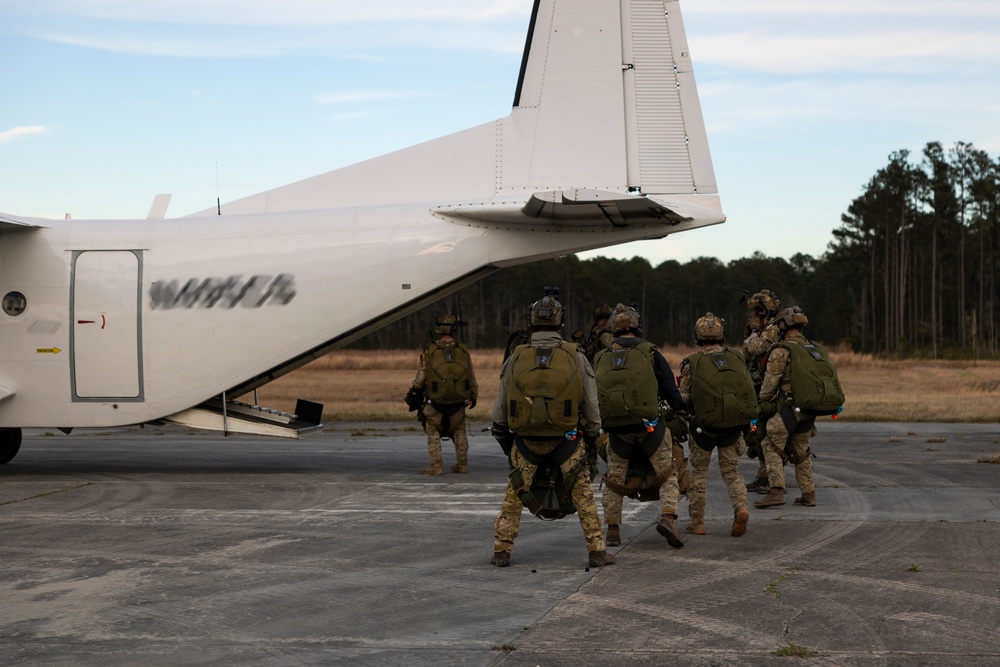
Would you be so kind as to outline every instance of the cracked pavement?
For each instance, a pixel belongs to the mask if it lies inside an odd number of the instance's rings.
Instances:
[[[470,474],[427,478],[415,474],[426,461],[425,440],[408,424],[338,425],[315,439],[298,442],[197,433],[175,428],[28,436],[18,458],[0,469],[0,597],[0,664],[204,665],[381,664],[434,665],[788,665],[778,650],[814,652],[809,662],[819,665],[997,665],[1000,651],[1000,465],[975,463],[1000,449],[1000,427],[993,425],[861,424],[826,422],[814,443],[818,506],[753,509],[746,537],[730,538],[731,510],[714,462],[710,471],[706,536],[688,535],[684,549],[671,549],[654,529],[659,507],[627,501],[617,565],[587,572],[584,541],[575,517],[552,523],[525,517],[509,569],[490,568],[492,525],[505,484],[505,460],[492,439],[473,432]],[[750,480],[756,463],[743,459],[741,471]]]

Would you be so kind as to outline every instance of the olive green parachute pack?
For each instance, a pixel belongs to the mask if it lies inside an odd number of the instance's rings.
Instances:
[[[728,347],[719,352],[713,353],[699,352],[687,357],[692,379],[690,395],[690,403],[695,415],[695,423],[703,429],[715,431],[747,427],[759,414],[758,400],[749,371],[742,356],[734,349]]]
[[[471,399],[471,388],[472,362],[467,348],[462,344],[442,346],[432,341],[425,350],[426,380],[426,395],[430,402],[443,405],[463,403]]]
[[[557,463],[552,462],[538,466],[530,486],[526,485],[520,469],[516,468],[510,472],[509,477],[513,489],[527,509],[538,518],[545,520],[557,520],[577,512],[572,500],[572,489],[580,475],[587,474],[588,462],[584,456],[565,476]]]
[[[602,423],[604,429],[638,425],[646,421],[656,420],[659,416],[658,386],[651,358],[655,346],[645,341],[633,347],[617,347],[600,351],[595,358],[595,373]]]
[[[806,415],[812,416],[836,415],[842,410],[845,398],[836,370],[824,348],[810,341],[803,344],[785,341],[779,345],[790,352],[792,405]]]
[[[542,438],[546,437],[561,438],[567,433],[576,430],[579,422],[579,412],[584,393],[577,360],[578,349],[575,344],[562,342],[555,347],[536,348],[529,345],[520,346],[512,353],[511,366],[506,388],[508,403],[508,425],[510,430],[519,436]]]

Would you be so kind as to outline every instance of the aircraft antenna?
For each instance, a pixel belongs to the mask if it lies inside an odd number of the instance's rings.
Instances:
[[[221,195],[219,181],[219,169],[217,160],[215,164],[216,168],[217,192],[217,215],[221,216]]]

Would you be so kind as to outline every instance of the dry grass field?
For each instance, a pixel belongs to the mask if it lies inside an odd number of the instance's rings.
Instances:
[[[857,353],[832,353],[847,397],[843,421],[972,422],[1000,422],[1000,361],[888,361]],[[405,420],[414,418],[402,400],[414,376],[419,356],[418,350],[372,351],[339,350],[260,389],[259,401],[268,407],[291,410],[297,397],[324,403],[325,418],[330,421],[352,421]],[[502,354],[501,350],[474,350],[472,354],[480,386],[480,402],[471,414],[473,423],[488,423],[498,381]],[[692,352],[692,348],[664,348],[664,353],[674,371],[678,372],[681,359]]]

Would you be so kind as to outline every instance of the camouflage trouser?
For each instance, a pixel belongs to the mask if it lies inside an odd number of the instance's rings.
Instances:
[[[767,435],[763,445],[770,487],[785,488],[785,473],[784,468],[787,458],[785,448],[789,435],[780,414],[777,414],[767,422]],[[793,461],[800,461],[794,465],[796,479],[802,493],[814,493],[813,472],[812,464],[809,453],[810,432],[792,434],[789,452]]]
[[[669,471],[669,477],[659,490],[662,514],[676,515],[679,495],[678,472],[674,466],[672,437],[669,430],[665,430],[663,441],[650,457],[650,462],[657,476],[663,475]],[[605,522],[608,524],[621,525],[623,496],[606,487],[603,492],[602,503],[604,510]],[[616,453],[609,444],[607,451],[608,457],[608,470],[605,476],[610,480],[622,485],[626,483],[629,461]]]
[[[742,436],[731,446],[718,449],[718,462],[720,471],[727,488],[733,509],[746,508],[747,496],[746,486],[738,468],[739,460],[747,448]],[[705,514],[708,471],[712,453],[694,444],[689,448],[692,467],[692,485],[689,494],[689,514],[693,523],[703,523]]]
[[[672,442],[672,455],[674,466],[677,471],[677,479],[679,494],[687,494],[691,485],[691,474],[688,468],[688,460],[685,456],[683,447],[675,438]]]
[[[432,467],[443,467],[441,439],[441,431],[443,416],[432,404],[428,403],[423,409],[430,461]],[[465,425],[465,411],[464,406],[449,417],[450,424],[456,451],[457,464],[462,465],[467,465],[469,447]]]
[[[758,469],[756,473],[756,478],[768,478],[767,466],[766,457],[759,460],[759,464]]]
[[[598,513],[589,475],[585,472],[579,475],[571,491],[571,497],[586,539],[588,551],[603,551],[606,547],[602,527]],[[510,481],[508,481],[500,512],[494,523],[494,551],[512,551],[513,544],[518,534],[523,506]],[[526,459],[515,446],[511,453],[511,464],[520,470],[524,484],[529,488],[538,468]],[[564,476],[588,455],[582,443],[569,458],[559,466]]]

